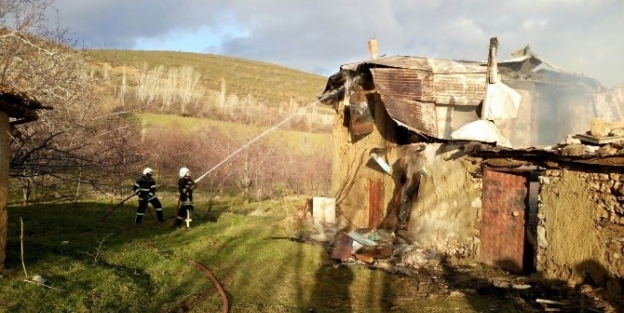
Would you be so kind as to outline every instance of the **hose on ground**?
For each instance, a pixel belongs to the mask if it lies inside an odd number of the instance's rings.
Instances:
[[[211,272],[203,265],[195,260],[189,259],[189,262],[196,267],[206,274],[211,280],[217,289],[223,301],[223,311],[224,313],[228,313],[229,311],[229,306],[227,297],[224,290],[223,289],[217,280]]]

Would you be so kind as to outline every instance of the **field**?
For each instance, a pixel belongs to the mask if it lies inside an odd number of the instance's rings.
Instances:
[[[241,59],[224,56],[181,52],[161,51],[96,50],[89,50],[88,54],[92,56],[94,61],[110,66],[111,76],[119,80],[122,67],[137,68],[145,63],[151,68],[162,66],[166,67],[191,66],[201,74],[200,86],[210,90],[221,90],[223,79],[227,85],[227,93],[236,95],[240,98],[250,95],[267,106],[275,106],[280,103],[289,103],[293,98],[303,104],[307,104],[314,100],[316,95],[320,94],[325,87],[327,79],[321,76],[262,62]]]
[[[115,211],[102,223],[101,218],[114,207],[115,203],[41,204],[25,207],[10,207],[7,270],[0,286],[0,312],[222,312],[222,300],[211,280],[189,262],[193,259],[208,268],[226,292],[231,312],[526,312],[517,298],[497,295],[466,294],[458,291],[423,290],[421,279],[369,269],[362,265],[340,266],[332,261],[323,245],[297,242],[285,239],[305,229],[306,222],[301,220],[303,199],[276,200],[244,205],[236,198],[221,198],[209,213],[200,195],[191,229],[171,229],[175,196],[166,194],[161,196],[164,201],[166,223],[157,225],[148,215],[140,226],[133,225],[135,198]],[[20,218],[23,222],[24,263],[29,279],[38,274],[47,280],[44,287],[24,280],[26,275],[20,261]]]

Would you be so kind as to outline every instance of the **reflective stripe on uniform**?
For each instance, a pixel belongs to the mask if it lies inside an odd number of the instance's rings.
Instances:
[[[193,202],[191,201],[184,201],[180,204],[184,206],[193,205]]]
[[[144,213],[137,213],[137,215],[144,215]]]

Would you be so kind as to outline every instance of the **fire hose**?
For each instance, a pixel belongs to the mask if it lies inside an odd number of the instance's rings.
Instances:
[[[222,299],[223,303],[223,313],[229,313],[229,305],[226,293],[225,292],[221,285],[216,278],[210,271],[209,269],[202,264],[188,257],[188,261],[193,265],[200,270],[207,276],[208,276],[216,288]],[[148,242],[145,244],[152,249],[153,249],[158,253],[160,253],[158,248],[154,245]]]
[[[118,204],[102,218],[101,221],[103,221],[119,207],[128,200],[136,195],[134,192],[133,194],[124,199]],[[151,212],[150,213],[151,215]]]
[[[224,290],[223,289],[217,280],[211,272],[203,265],[195,260],[189,259],[189,262],[196,267],[206,274],[211,280],[217,289],[223,301],[223,310],[221,310],[225,313],[229,313],[229,306],[227,297]]]

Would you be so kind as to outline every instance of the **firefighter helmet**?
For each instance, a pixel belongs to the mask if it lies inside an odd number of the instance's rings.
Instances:
[[[180,179],[181,178],[189,175],[190,171],[187,167],[182,167],[179,172]]]
[[[153,174],[153,170],[151,168],[147,167],[143,170],[143,175],[151,175]]]

